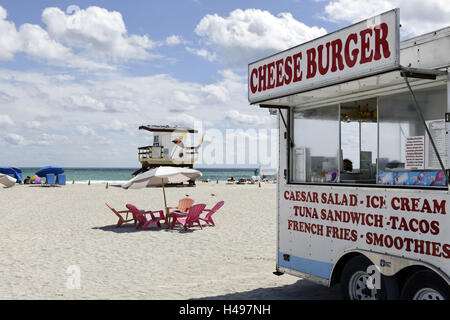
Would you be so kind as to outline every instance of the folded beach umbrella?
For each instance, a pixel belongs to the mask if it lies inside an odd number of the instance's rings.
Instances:
[[[58,166],[47,166],[38,170],[35,174],[40,177],[44,177],[48,174],[55,174],[56,177],[56,175],[64,173],[64,169]]]
[[[194,180],[202,176],[202,173],[199,171],[194,169],[174,167],[168,167],[162,166],[148,171],[138,175],[122,185],[122,188],[127,189],[139,189],[144,188],[148,186],[154,186],[161,185],[163,190],[164,202],[166,210],[166,216],[167,214],[167,204],[165,191],[164,184],[173,183],[178,183],[185,182],[189,180]]]

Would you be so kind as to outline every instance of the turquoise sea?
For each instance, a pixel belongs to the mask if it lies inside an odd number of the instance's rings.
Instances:
[[[77,183],[87,183],[90,179],[91,183],[122,181],[126,181],[132,178],[131,174],[139,168],[66,168],[64,167],[67,183],[74,181]],[[198,180],[206,179],[223,181],[228,179],[231,175],[235,179],[244,178],[248,179],[255,175],[256,168],[244,169],[230,168],[194,168],[202,172],[203,176]],[[23,180],[28,176],[32,177],[39,168],[29,168],[21,167]],[[276,174],[276,169],[262,169],[262,173],[269,179],[273,179]]]

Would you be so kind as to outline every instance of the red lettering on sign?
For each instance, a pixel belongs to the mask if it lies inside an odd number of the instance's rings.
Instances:
[[[267,89],[273,89],[275,86],[274,72],[275,66],[275,64],[276,63],[272,62],[267,65],[268,69],[268,78]]]
[[[370,48],[370,38],[367,38],[367,34],[368,35],[372,36],[372,30],[373,29],[370,28],[363,30],[360,32],[361,42],[361,55],[360,64],[371,62],[373,57],[373,52]],[[368,53],[369,50],[369,55]]]
[[[287,85],[291,83],[292,79],[292,58],[293,57],[289,56],[287,57],[286,57],[284,65],[285,73],[285,78],[284,83]]]
[[[258,68],[259,76],[259,85],[258,90],[259,92],[267,90],[266,89],[266,73],[267,65],[263,65],[265,66],[261,66]]]
[[[277,73],[276,80],[276,87],[279,87],[283,85],[284,78],[282,73],[283,65],[284,60],[282,59],[276,61],[276,75]]]
[[[388,27],[386,23],[382,23],[374,28],[375,32],[375,49],[374,60],[380,60],[382,57],[380,48],[381,50],[382,48],[383,56],[386,58],[390,57],[391,54],[389,48],[389,44],[387,40],[388,32]]]
[[[324,46],[323,45],[319,45],[318,48],[318,66],[319,72],[321,75],[325,75],[328,71],[330,62],[329,52],[330,46],[330,42],[326,43],[326,57],[327,63],[325,68],[323,65],[323,50]]]
[[[339,39],[337,39],[331,42],[332,48],[332,63],[331,72],[335,72],[339,69],[339,70],[343,70],[344,68],[343,58],[341,53],[342,51],[342,41]]]
[[[307,79],[312,78],[316,75],[317,70],[316,59],[316,49],[314,48],[312,48],[306,51],[307,55],[307,75],[306,77]]]
[[[345,49],[344,51],[345,61],[348,67],[352,68],[356,63],[359,52],[359,49],[353,49],[351,52],[351,57],[350,54],[350,43],[353,42],[357,45],[358,38],[356,33],[351,33],[348,37],[345,43]]]
[[[250,80],[250,85],[251,91],[254,95],[257,92],[258,88],[258,87],[255,83],[255,77],[257,80],[258,75],[258,71],[257,69],[253,69],[251,73]]]
[[[252,94],[271,90],[302,81],[305,72],[305,79],[313,79],[319,75],[324,76],[348,69],[354,68],[358,61],[360,65],[389,58],[392,54],[388,37],[389,35],[389,27],[387,23],[382,23],[372,28],[367,28],[357,32],[351,33],[344,37],[335,39],[331,41],[319,43],[315,46],[306,48],[288,55],[281,57],[277,56],[277,60],[268,62],[249,70],[249,90]],[[302,54],[306,54],[306,63],[302,62]]]
[[[293,54],[294,64],[294,75],[293,82],[297,82],[302,80],[302,76],[303,74],[299,67],[301,67],[300,62],[302,58],[302,53],[300,52],[294,55]]]

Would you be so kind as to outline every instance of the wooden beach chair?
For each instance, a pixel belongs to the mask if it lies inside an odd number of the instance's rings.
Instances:
[[[182,198],[184,199],[180,199],[177,206],[175,207],[170,207],[166,208],[169,210],[174,209],[177,211],[182,212],[187,212],[189,208],[193,205],[194,201],[193,199],[189,198]]]
[[[172,227],[172,230],[177,222],[181,224],[184,228],[185,231],[195,223],[197,223],[200,227],[202,230],[202,226],[199,219],[200,215],[203,211],[206,206],[206,204],[197,204],[190,207],[187,214],[178,212],[173,212],[171,229]]]
[[[224,205],[224,201],[220,201],[211,209],[206,209],[202,210],[208,212],[205,216],[204,218],[199,218],[200,220],[205,221],[208,225],[210,224],[214,226],[215,226],[214,222],[212,219],[212,215],[216,212]]]
[[[167,208],[169,223],[172,216],[172,213],[175,212],[187,213],[188,209],[193,205],[194,201],[193,199],[189,198],[184,198],[180,199],[177,206],[175,207],[169,207]],[[175,210],[171,212],[169,211],[173,209],[175,209]]]
[[[160,227],[161,227],[160,221],[165,219],[164,212],[163,210],[153,211],[141,211],[131,204],[126,204],[126,207],[132,212],[138,223],[137,224],[136,229],[142,228],[145,229],[150,225],[153,224],[157,224],[159,228]],[[160,215],[159,217],[155,217],[154,213],[159,213]],[[151,217],[151,219],[147,219],[146,214],[149,214]]]
[[[119,219],[116,225],[116,227],[120,227],[123,223],[134,221],[135,225],[136,223],[136,219],[134,215],[132,219],[128,219],[128,214],[132,212],[130,210],[126,210],[118,211],[112,207],[109,203],[105,203],[105,204]],[[125,218],[121,215],[124,214],[125,214],[126,212],[126,216]]]

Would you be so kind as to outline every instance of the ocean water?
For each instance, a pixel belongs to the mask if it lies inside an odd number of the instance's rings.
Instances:
[[[122,182],[127,181],[132,178],[131,174],[139,168],[63,168],[65,171],[66,181],[69,185],[73,181],[76,183],[88,183],[89,179],[92,183],[115,182]],[[203,176],[198,181],[205,179],[224,181],[233,176],[235,180],[242,178],[250,179],[255,173],[256,168],[254,169],[220,168],[194,168],[202,172]],[[32,177],[39,168],[26,168],[22,167],[22,178],[24,179],[28,176]],[[269,179],[273,179],[276,174],[276,169],[262,169],[262,173]]]

